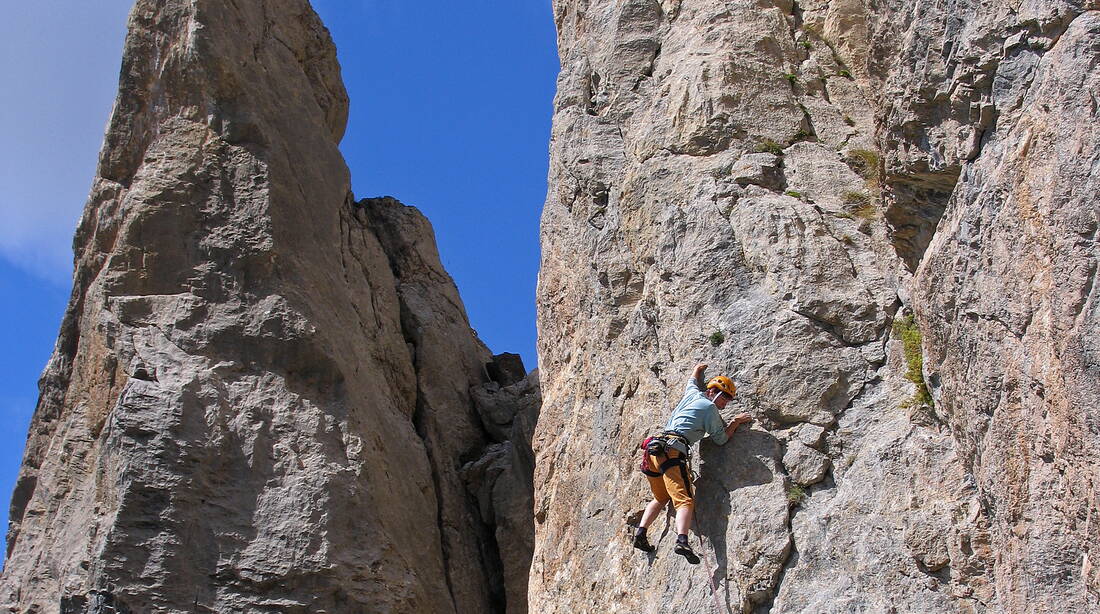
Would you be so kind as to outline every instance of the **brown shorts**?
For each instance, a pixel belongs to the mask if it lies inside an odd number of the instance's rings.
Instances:
[[[692,507],[695,503],[690,495],[691,478],[684,469],[684,465],[675,465],[670,467],[660,477],[647,476],[651,490],[656,500],[663,504],[671,499],[676,510],[686,506]],[[649,456],[649,467],[659,467],[664,461],[681,456],[679,450],[667,449],[668,457],[663,456]]]

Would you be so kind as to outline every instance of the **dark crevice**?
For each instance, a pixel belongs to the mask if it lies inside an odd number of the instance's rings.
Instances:
[[[59,598],[59,614],[131,614],[132,610],[116,596],[108,591],[94,590],[82,595],[70,595]]]
[[[401,290],[401,270],[395,255],[389,247],[393,237],[390,241],[379,240],[397,285],[396,291],[398,299],[401,334],[410,350],[409,356],[417,382],[413,411],[411,419],[416,433],[422,442],[429,465],[436,505],[435,516],[444,577],[451,603],[457,608],[461,607],[455,595],[455,581],[452,577],[453,552],[445,527],[447,494],[442,473],[447,464],[460,461],[439,457],[441,450],[446,450],[439,438],[439,427],[435,413],[419,383],[422,367],[420,363],[421,339],[417,332],[416,315],[410,310]],[[498,546],[492,536],[492,529],[482,520],[477,528],[477,547],[482,558],[480,566],[485,573],[485,588],[489,598],[492,614],[502,614],[505,610],[503,593],[492,588],[503,586],[503,577]],[[375,233],[370,207],[374,204],[374,199],[367,199],[357,202],[349,198],[354,217],[361,222],[362,232]],[[468,493],[461,505],[476,519],[481,520],[476,510],[476,501],[471,501]],[[361,221],[355,213],[364,213],[371,222]],[[353,250],[353,256],[359,257]]]
[[[592,71],[589,74],[585,82],[585,91],[583,100],[586,114],[594,116],[600,115],[599,92],[601,78],[598,72]]]
[[[444,494],[438,469],[440,462],[436,457],[430,431],[430,418],[431,410],[424,401],[425,395],[418,384],[416,391],[416,396],[412,422],[416,433],[421,440],[431,469],[431,477],[436,503],[436,527],[440,540],[439,544],[445,580],[451,603],[457,605],[455,597],[449,562],[451,555],[443,524],[444,512]],[[404,302],[400,300],[402,332],[407,343],[412,344],[412,357],[414,370],[419,371],[417,356],[418,350],[415,336],[407,328],[407,309]]]
[[[831,337],[842,346],[847,347],[858,348],[866,343],[855,343],[846,340],[841,331],[841,325],[824,320],[811,313],[792,308],[792,312],[806,319],[810,325],[819,331],[825,333]]]
[[[802,106],[803,116],[800,128],[800,135],[796,135],[796,139],[798,140],[814,142],[818,142],[819,138],[811,116],[806,108]]]
[[[524,529],[500,522],[494,504],[487,510],[482,510],[481,499],[487,488],[490,496],[498,478],[509,472],[529,490],[533,482],[534,462],[530,439],[533,435],[533,424],[511,428],[520,419],[518,410],[502,440],[499,425],[490,424],[474,391],[493,385],[497,391],[512,386],[524,386],[527,374],[519,355],[506,353],[496,355],[483,368],[481,380],[471,389],[466,408],[456,407],[455,411],[466,410],[472,419],[470,425],[477,429],[479,442],[454,451],[447,446],[445,415],[431,405],[426,392],[419,384],[423,375],[421,325],[416,314],[404,296],[400,258],[393,252],[401,250],[400,237],[388,230],[386,220],[373,214],[374,199],[366,199],[354,205],[371,220],[363,229],[376,234],[390,232],[390,236],[380,241],[396,281],[402,335],[411,352],[410,358],[418,382],[412,420],[417,434],[422,441],[430,465],[432,482],[436,495],[436,519],[446,580],[452,603],[461,611],[468,590],[454,574],[462,569],[457,558],[470,556],[454,550],[474,546],[477,560],[465,562],[481,569],[487,613],[524,612],[525,593],[516,595],[517,604],[509,605],[507,580],[517,567],[530,566],[531,543],[497,543],[497,532],[502,526],[512,536],[523,535]],[[465,522],[464,533],[472,536],[472,541],[453,542],[444,529],[454,522]],[[477,472],[480,463],[484,481],[470,481],[469,471]],[[532,517],[527,536],[533,543],[534,526]],[[450,279],[433,276],[433,281],[450,284]],[[525,413],[524,421],[537,420],[537,406],[533,417]],[[516,553],[521,548],[527,555],[526,561]],[[380,199],[379,206],[397,200]],[[533,505],[533,491],[528,501],[529,510]],[[531,409],[530,405],[520,405],[523,412]],[[499,471],[500,464],[508,465],[505,472]],[[453,518],[457,514],[466,520]]]
[[[1018,340],[1022,340],[1023,332],[1028,327],[1025,325],[1020,327],[1022,331],[1017,331],[1015,327],[994,314],[988,314],[971,311],[967,311],[961,314],[972,322],[976,322],[978,320],[982,320],[996,324]]]
[[[656,46],[652,57],[649,62],[647,69],[643,72],[644,76],[648,77],[652,77],[654,73],[656,63],[662,51],[662,46],[659,41]]]
[[[489,443],[464,462],[460,473],[465,485],[468,513],[481,522],[479,544],[483,561],[488,563],[492,612],[502,614],[506,611],[525,612],[526,596],[525,586],[507,585],[506,578],[514,576],[521,569],[525,578],[529,574],[534,542],[534,519],[530,514],[520,519],[510,515],[507,508],[498,508],[495,493],[501,480],[509,481],[503,488],[521,492],[526,510],[533,510],[534,453],[531,446],[541,401],[530,404],[538,389],[538,384],[530,379],[518,354],[496,354],[486,366],[490,381],[479,388],[483,392],[514,394],[511,421],[504,425],[495,422],[493,409],[481,407],[485,402],[477,393],[472,396],[473,409],[480,417],[484,436]],[[498,530],[504,530],[508,557],[501,556],[502,545],[498,540]],[[488,518],[482,515],[483,496],[489,498]],[[509,588],[518,591],[511,596],[517,601],[509,606]]]
[[[789,540],[785,558],[768,592],[766,599],[753,608],[752,614],[771,614],[776,597],[779,593],[784,579],[788,571],[797,565],[799,559],[799,555],[793,532],[793,519],[798,510],[796,506],[788,515],[786,526]]]
[[[888,234],[892,245],[910,272],[914,272],[922,260],[948,204],[960,176],[961,167],[955,166],[936,173],[919,173],[886,176],[889,196],[883,213],[888,226]]]
[[[791,16],[794,18],[793,29],[801,28],[804,22],[804,10],[800,6],[798,2],[794,1],[792,4]]]
[[[642,71],[640,76],[636,79],[631,89],[632,92],[637,92],[642,83],[647,79],[652,78],[654,73],[657,60],[661,53],[662,48],[660,42],[657,42],[653,51],[653,55],[652,56]]]

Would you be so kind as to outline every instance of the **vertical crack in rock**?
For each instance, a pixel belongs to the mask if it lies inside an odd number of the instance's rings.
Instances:
[[[454,582],[452,578],[451,567],[453,560],[448,541],[444,537],[446,533],[446,527],[444,523],[444,494],[438,467],[440,462],[436,457],[435,448],[429,434],[426,414],[430,413],[423,399],[423,393],[418,389],[416,401],[416,410],[413,416],[413,423],[428,455],[429,460],[433,467],[431,474],[433,488],[436,495],[436,524],[441,540],[438,546],[444,563],[444,570],[447,589],[452,607],[457,601],[454,590]]]
[[[761,601],[752,606],[751,614],[770,614],[773,610],[776,596],[779,592],[788,570],[796,565],[798,560],[798,550],[792,525],[793,517],[797,512],[797,508],[791,510],[788,518],[787,527],[790,536],[789,545],[776,575]]]
[[[874,386],[876,382],[870,379],[855,394],[844,409],[836,415],[836,421],[824,429],[810,425],[805,425],[795,428],[796,432],[790,436],[786,447],[797,446],[810,454],[793,455],[784,454],[782,462],[784,474],[791,482],[788,492],[788,500],[795,498],[797,492],[797,500],[791,501],[786,527],[789,535],[790,545],[782,564],[766,593],[766,600],[757,603],[753,609],[753,614],[771,614],[777,597],[783,589],[783,583],[789,571],[798,564],[799,556],[797,534],[794,528],[795,517],[802,510],[813,505],[815,492],[837,488],[833,470],[836,459],[829,453],[827,441],[836,431],[841,419],[863,397],[869,386]],[[826,449],[824,454],[814,455],[815,449],[824,445]],[[789,464],[789,458],[800,465]],[[885,338],[878,343],[886,343]]]
[[[517,354],[491,355],[471,331],[455,285],[440,265],[429,224],[417,211],[390,198],[363,199],[355,205],[381,243],[397,283],[403,334],[411,354],[417,381],[415,425],[429,457],[436,496],[440,544],[448,587],[452,592],[456,612],[479,611],[519,614],[526,612],[526,576],[530,558],[532,524],[530,520],[531,464],[522,459],[522,451],[530,448],[530,431],[537,417],[538,397],[536,380],[528,377]]]

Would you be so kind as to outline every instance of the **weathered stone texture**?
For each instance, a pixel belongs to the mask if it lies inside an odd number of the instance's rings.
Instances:
[[[1091,611],[1097,608],[1096,569],[1082,572],[1083,551],[1100,536],[1100,523],[1085,531],[1097,476],[1096,242],[1096,13],[1090,2],[955,2],[584,0],[554,2],[562,67],[556,101],[538,297],[540,370],[545,403],[534,439],[536,540],[528,602],[542,611],[931,612]],[[740,388],[734,411],[750,410],[758,421],[723,447],[700,445],[698,527],[705,541],[703,565],[692,568],[671,553],[671,530],[664,519],[649,531],[659,553],[650,559],[631,549],[623,525],[636,519],[649,493],[635,466],[637,441],[660,426],[695,361],[732,376]],[[925,336],[925,375],[935,394],[936,407],[916,403],[901,342],[893,339],[890,324],[903,306],[914,311]],[[1046,491],[1057,504],[1040,510]]]
[[[476,497],[480,518],[495,528],[495,541],[483,542],[495,546],[502,567],[500,576],[508,614],[522,614],[528,611],[528,576],[534,544],[533,495],[533,477],[534,459],[531,444],[541,405],[538,374],[536,369],[519,381],[492,381],[474,389],[475,404],[494,443],[489,444],[480,458],[463,466],[462,475],[470,492]],[[493,364],[502,364],[501,373],[522,366],[515,354],[495,355]],[[539,611],[537,604],[532,610]]]
[[[1026,25],[1004,45],[1004,58],[992,79],[997,121],[984,138],[979,157],[964,169],[913,285],[918,316],[927,333],[925,369],[940,411],[946,417],[979,490],[1000,562],[994,571],[998,596],[1006,612],[1096,612],[1100,578],[1095,569],[1084,578],[1083,560],[1089,553],[1095,561],[1100,527],[1088,517],[1097,515],[1096,490],[1100,475],[1100,303],[1096,291],[1100,219],[1100,121],[1096,101],[1100,86],[1100,11],[1074,14],[1056,5],[1041,12],[1051,18]]]
[[[391,199],[353,200],[346,166],[338,150],[349,105],[330,37],[306,1],[139,0],[131,15],[119,93],[92,192],[77,233],[74,290],[54,354],[46,370],[13,503],[5,566],[0,583],[0,609],[15,612],[504,612],[505,592],[516,600],[507,611],[525,612],[523,543],[530,506],[529,430],[537,412],[537,389],[512,396],[525,418],[501,423],[520,438],[506,441],[489,432],[470,389],[493,385],[484,366],[492,357],[470,328],[456,288],[440,264],[430,226],[418,212]],[[481,514],[461,475],[463,464],[481,457],[495,441],[512,446],[492,495],[497,523]],[[496,542],[501,535],[518,545],[504,558]]]

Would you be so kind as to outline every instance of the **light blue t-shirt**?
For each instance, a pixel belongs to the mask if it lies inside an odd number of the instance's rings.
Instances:
[[[722,445],[727,442],[728,438],[725,433],[725,423],[714,403],[705,397],[694,378],[690,378],[683,397],[677,405],[667,423],[665,429],[682,433],[692,445],[708,435],[712,442],[718,445]]]

